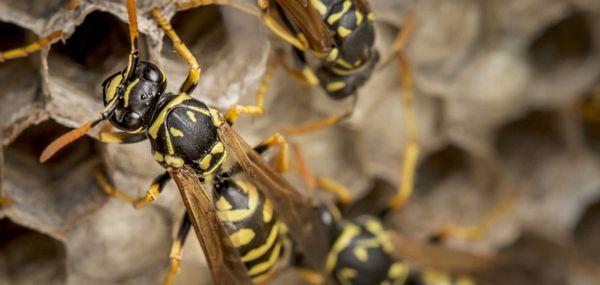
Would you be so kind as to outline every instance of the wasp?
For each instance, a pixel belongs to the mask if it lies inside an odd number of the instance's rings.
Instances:
[[[155,179],[143,198],[133,199],[114,188],[99,168],[95,170],[99,183],[107,193],[127,201],[136,207],[142,207],[155,201],[171,177],[177,184],[187,209],[171,251],[171,267],[165,281],[171,284],[179,267],[183,244],[189,231],[193,227],[202,245],[215,284],[240,284],[261,283],[274,273],[285,258],[291,239],[298,250],[305,252],[307,262],[317,268],[324,268],[326,250],[321,241],[325,234],[310,204],[295,188],[265,162],[259,154],[275,146],[280,146],[278,170],[286,169],[286,143],[281,135],[273,135],[253,149],[231,127],[240,114],[248,113],[247,106],[235,106],[225,115],[191,96],[200,78],[200,68],[198,62],[156,7],[150,12],[163,32],[172,40],[176,54],[189,64],[187,77],[176,94],[166,92],[167,80],[165,73],[154,63],[139,60],[136,2],[127,0],[131,50],[126,68],[108,77],[102,85],[104,108],[96,118],[61,136],[47,146],[40,156],[40,161],[44,162],[65,146],[80,138],[104,120],[121,131],[116,132],[104,131],[100,132],[100,141],[107,143],[134,143],[149,139],[154,159],[167,170]],[[211,184],[212,201],[204,191],[202,182]]]
[[[477,283],[466,272],[481,270],[486,266],[494,266],[493,261],[487,258],[450,250],[437,245],[444,240],[450,238],[476,239],[482,235],[515,200],[514,192],[509,193],[488,210],[479,224],[469,225],[452,225],[443,227],[430,236],[431,245],[425,245],[385,228],[382,221],[397,207],[393,201],[374,191],[358,200],[347,187],[330,178],[311,174],[297,144],[291,143],[298,166],[297,171],[315,201],[315,207],[328,235],[328,251],[325,271],[326,275],[321,275],[314,272],[300,261],[294,265],[299,268],[304,278],[314,284],[323,284],[328,276],[340,285],[395,284],[417,284],[430,285],[439,284],[472,285]],[[317,197],[314,188],[334,195],[334,201],[325,201]],[[464,272],[456,275],[432,268],[440,267],[453,272]],[[415,262],[418,266],[413,268]]]
[[[258,9],[232,0],[192,0],[178,3],[179,10],[186,10],[200,6],[213,4],[228,5],[255,16],[260,16],[264,25],[280,38],[290,44],[297,67],[288,66],[281,57],[281,53],[275,52],[269,60],[261,86],[257,95],[257,101],[261,101],[275,66],[282,65],[291,76],[308,85],[319,86],[331,99],[338,100],[352,97],[352,104],[345,112],[330,116],[320,121],[307,123],[299,126],[285,128],[284,132],[289,135],[296,135],[323,128],[337,123],[351,115],[357,98],[358,90],[371,76],[381,58],[374,46],[375,40],[374,15],[366,0],[257,0]],[[391,54],[400,57],[399,61],[406,62],[402,52],[414,27],[414,18],[412,13],[408,11],[405,26],[396,38]],[[312,66],[307,59],[308,53],[317,59],[318,64]]]
[[[366,0],[257,0],[258,11],[254,7],[230,0],[192,0],[178,3],[179,10],[185,10],[200,6],[213,4],[228,5],[251,15],[260,16],[265,26],[280,38],[291,45],[292,53],[299,67],[288,66],[279,51],[273,53],[267,62],[267,66],[256,99],[256,105],[246,111],[255,116],[262,115],[264,97],[275,67],[281,64],[292,77],[310,85],[319,85],[331,99],[338,100],[351,97],[353,102],[346,111],[314,122],[310,122],[297,126],[286,127],[282,132],[287,136],[303,134],[336,124],[352,115],[357,100],[358,90],[370,78],[380,59],[379,52],[374,48],[375,36],[374,21],[375,17]],[[409,62],[403,52],[415,27],[414,13],[408,11],[405,16],[404,25],[394,41],[390,54],[383,59],[383,64],[388,63],[390,58],[395,58],[401,81],[403,112],[405,116],[406,132],[405,147],[402,166],[402,177],[398,193],[393,199],[393,207],[401,207],[412,193],[414,182],[414,174],[419,155],[418,137],[415,117],[413,81]],[[315,66],[309,64],[307,58],[309,54],[316,58],[319,64]]]

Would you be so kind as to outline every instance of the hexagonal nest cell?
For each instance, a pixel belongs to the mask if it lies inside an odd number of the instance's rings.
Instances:
[[[351,119],[304,136],[286,136],[288,142],[300,145],[312,172],[343,182],[359,200],[359,207],[344,209],[349,216],[382,212],[401,183],[406,134],[400,75],[389,53],[396,32],[405,28],[406,11],[414,11],[415,27],[403,50],[413,75],[415,115],[420,148],[412,195],[403,207],[387,214],[384,224],[420,242],[445,225],[469,225],[478,223],[503,194],[515,192],[518,197],[477,240],[453,239],[441,244],[448,249],[492,258],[497,266],[486,271],[481,280],[496,284],[600,284],[589,272],[600,272],[598,248],[598,198],[600,194],[600,124],[588,119],[580,107],[600,99],[600,11],[590,1],[530,0],[489,1],[397,0],[369,0],[376,19],[376,46],[383,60],[361,90]],[[147,143],[105,146],[96,140],[99,126],[42,165],[37,158],[52,139],[97,116],[102,109],[100,85],[108,76],[125,68],[130,47],[125,0],[39,1],[0,0],[0,51],[23,46],[59,29],[65,31],[65,38],[25,57],[0,63],[0,194],[13,203],[0,208],[0,284],[156,284],[164,278],[169,262],[169,250],[184,208],[172,183],[152,205],[139,210],[102,192],[91,170],[100,164],[116,187],[135,198],[143,196],[152,178],[162,171],[149,152]],[[277,47],[289,53],[291,46],[266,28],[262,19],[222,5],[210,5],[178,12],[176,0],[137,1],[141,59],[155,62],[168,77],[168,92],[177,92],[190,66],[174,54],[171,41],[156,24],[150,11],[156,4],[201,65],[202,76],[192,96],[223,111],[235,104],[254,104],[269,55]],[[348,102],[331,102],[318,87],[304,86],[279,66],[275,70],[266,95],[263,116],[254,118],[240,117],[235,127],[252,145],[287,126],[341,112]],[[176,284],[210,284],[210,274],[199,246],[186,245],[184,273],[179,275]],[[272,284],[295,284],[289,273]],[[289,179],[299,182],[293,157]],[[256,0],[231,0],[255,6]],[[600,103],[588,105],[600,115]],[[78,7],[67,8],[70,2],[79,2]],[[293,55],[285,54],[289,64]]]
[[[4,161],[5,169],[3,185],[4,194],[14,201],[7,214],[28,221],[28,225],[59,235],[68,230],[94,211],[98,209],[105,200],[105,196],[99,189],[92,175],[92,167],[100,163],[96,143],[92,138],[84,138],[68,146],[49,161],[43,164],[39,162],[39,156],[44,147],[61,134],[69,130],[53,121],[46,121],[38,125],[33,126],[25,130],[19,137],[6,147]]]
[[[99,86],[110,74],[120,71],[126,63],[130,48],[128,26],[111,13],[96,11],[87,15],[83,23],[76,27],[75,31],[64,43],[58,42],[51,49],[48,57],[49,75],[56,81],[67,85],[71,88],[75,86],[84,91],[83,95],[94,94],[96,98],[101,98],[98,96]]]
[[[17,225],[8,219],[0,219],[0,263],[0,272],[3,277],[2,281],[8,284],[65,284],[66,280],[66,251],[64,246],[61,242],[34,230]]]

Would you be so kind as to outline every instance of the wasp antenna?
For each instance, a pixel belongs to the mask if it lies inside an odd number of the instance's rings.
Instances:
[[[70,144],[83,136],[93,128],[99,121],[95,120],[96,121],[89,122],[76,129],[74,129],[66,133],[54,141],[46,147],[40,156],[39,160],[42,164],[53,156],[59,151],[66,146]]]

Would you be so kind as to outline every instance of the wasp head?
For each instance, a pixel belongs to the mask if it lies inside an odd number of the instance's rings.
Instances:
[[[103,89],[103,102],[106,107],[117,95],[118,99],[116,109],[110,118],[110,122],[116,127],[127,132],[139,132],[145,130],[151,121],[156,106],[166,87],[166,78],[162,70],[152,63],[141,61],[136,67],[130,78],[125,78],[125,71],[114,74],[104,81],[102,85]]]

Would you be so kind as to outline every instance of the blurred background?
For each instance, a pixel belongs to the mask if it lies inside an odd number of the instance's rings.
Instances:
[[[414,76],[418,140],[420,151],[414,193],[407,204],[384,221],[390,228],[420,242],[446,224],[477,224],[497,202],[511,196],[504,211],[477,240],[447,239],[444,247],[481,256],[506,258],[521,269],[518,274],[498,267],[493,279],[496,284],[600,284],[600,159],[600,0],[370,0],[377,22],[377,49],[385,56],[402,25],[407,11],[415,12],[416,27],[405,51]],[[167,270],[170,245],[184,208],[176,187],[170,184],[154,205],[138,210],[118,200],[109,198],[99,189],[90,168],[102,163],[119,189],[135,197],[142,196],[161,168],[150,155],[148,143],[123,146],[98,144],[96,132],[72,145],[48,163],[40,164],[37,159],[43,148],[62,133],[95,117],[102,108],[100,83],[125,66],[129,49],[126,9],[123,0],[83,0],[71,9],[67,0],[0,0],[0,51],[21,46],[61,28],[66,39],[28,57],[0,63],[0,164],[1,194],[13,200],[12,206],[0,209],[0,284],[158,284]],[[142,37],[142,58],[157,63],[168,74],[169,90],[175,92],[187,73],[187,65],[177,58],[148,13],[152,7],[159,6],[198,59],[204,73],[193,96],[223,110],[238,102],[253,103],[270,50],[287,46],[267,31],[259,20],[228,7],[208,6],[176,13],[175,1],[138,1],[138,19]],[[405,139],[405,130],[399,73],[394,63],[380,65],[366,85],[361,88],[353,117],[334,127],[289,139],[301,146],[313,173],[334,177],[358,195],[374,189],[393,189],[399,184]],[[266,95],[265,115],[257,118],[241,117],[235,128],[252,144],[285,127],[342,112],[350,101],[332,101],[318,88],[304,87],[279,68]],[[186,244],[183,265],[176,284],[210,284],[210,276],[197,240],[192,233]],[[295,279],[290,272],[281,280]],[[253,6],[254,0],[237,0]]]

